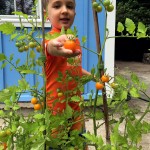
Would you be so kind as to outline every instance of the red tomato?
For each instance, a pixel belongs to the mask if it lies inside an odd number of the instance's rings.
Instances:
[[[73,51],[75,51],[76,45],[75,41],[73,40],[67,40],[66,42],[65,40],[64,47],[65,49],[69,49]]]

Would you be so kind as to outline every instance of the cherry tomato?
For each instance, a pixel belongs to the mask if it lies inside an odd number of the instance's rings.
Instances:
[[[109,5],[110,5],[110,0],[104,0],[103,4],[105,7]]]
[[[15,43],[16,47],[20,47],[21,45],[21,43],[17,42],[16,41],[16,45]]]
[[[31,48],[35,48],[36,44],[33,42],[29,42],[29,47]]]
[[[62,91],[61,93],[60,91],[58,94],[58,97],[62,97],[63,95]]]
[[[101,80],[103,82],[108,82],[109,80],[109,76],[105,75],[102,75]]]
[[[92,5],[92,6],[95,10],[99,4],[97,2],[93,2]]]
[[[101,12],[102,10],[102,6],[100,5],[98,6],[97,6],[96,10],[97,12]]]
[[[118,86],[118,84],[114,82],[113,82],[109,85],[114,89],[116,89]]]
[[[38,101],[36,97],[33,97],[31,100],[32,105],[33,104],[36,104]]]
[[[23,52],[24,50],[24,46],[22,46],[18,48],[19,53],[20,52]]]
[[[40,52],[41,50],[41,46],[37,46],[36,49],[37,52]]]
[[[30,46],[25,45],[27,46],[24,46],[24,50],[27,51],[28,51],[29,47]]]
[[[95,86],[97,90],[101,90],[105,87],[104,86],[102,83],[98,82],[96,82]]]
[[[4,131],[0,131],[0,137],[5,137],[6,136],[6,132]]]
[[[65,49],[69,49],[73,51],[75,51],[76,45],[75,41],[73,40],[67,40],[66,42],[65,40],[64,47]]]
[[[114,10],[114,6],[111,4],[107,6],[106,9],[108,12],[112,12]]]
[[[34,110],[40,110],[41,108],[41,104],[35,104],[34,106]]]

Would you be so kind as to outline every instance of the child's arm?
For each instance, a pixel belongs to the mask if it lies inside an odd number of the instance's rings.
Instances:
[[[58,56],[69,57],[73,57],[79,55],[81,53],[80,50],[75,50],[77,51],[72,52],[72,50],[66,49],[63,47],[64,42],[69,39],[67,37],[66,35],[62,35],[58,37],[49,41],[48,44],[47,49],[48,53],[54,56]]]

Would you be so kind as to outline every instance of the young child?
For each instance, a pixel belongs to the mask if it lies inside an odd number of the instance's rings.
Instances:
[[[72,50],[64,48],[64,43],[68,40],[68,36],[64,34],[54,39],[48,40],[46,40],[45,48],[46,60],[45,67],[46,79],[46,83],[47,101],[47,105],[55,116],[59,113],[62,113],[66,108],[66,102],[72,109],[73,110],[79,112],[83,109],[79,106],[79,102],[68,102],[62,100],[66,99],[65,93],[60,97],[59,98],[58,92],[64,93],[67,91],[76,91],[75,93],[71,92],[66,96],[70,97],[77,96],[81,97],[81,92],[78,90],[76,90],[78,86],[78,82],[76,80],[72,80],[75,78],[80,79],[82,75],[90,75],[90,73],[85,70],[81,67],[81,57],[82,53],[79,40],[76,38],[75,40],[76,44],[76,48],[74,52]],[[70,28],[73,23],[76,14],[75,10],[75,6],[76,6],[75,0],[47,0],[47,10],[48,14],[47,18],[50,22],[52,26],[52,30],[48,33],[51,34],[60,33],[60,32],[63,26],[65,30],[66,30]],[[74,118],[73,117],[73,121],[77,122],[72,125],[71,130],[81,130],[83,126],[83,119],[82,115]],[[68,58],[73,58],[79,62],[75,65],[72,65],[68,63]],[[71,81],[67,82],[64,81],[67,79],[67,75],[69,75],[72,79]],[[62,77],[62,82],[58,81],[59,76],[60,72]]]

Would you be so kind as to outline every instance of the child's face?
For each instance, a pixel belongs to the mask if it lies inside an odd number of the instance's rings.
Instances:
[[[64,26],[65,30],[66,29],[70,28],[73,23],[76,12],[75,14],[75,0],[49,0],[48,9],[48,17],[53,27],[58,28],[56,29],[60,29]]]

